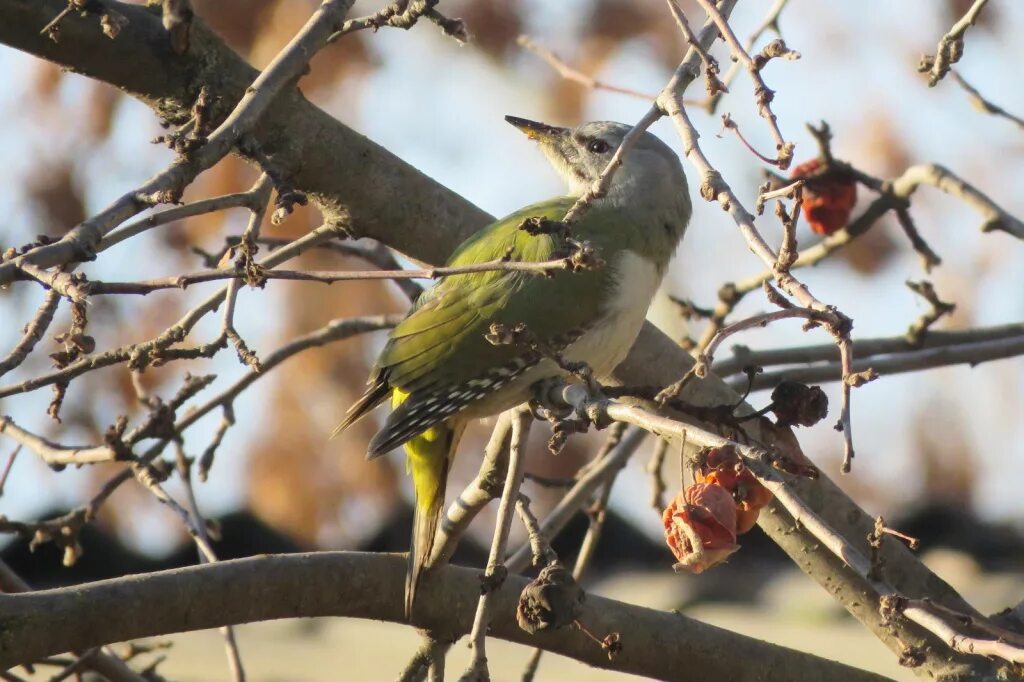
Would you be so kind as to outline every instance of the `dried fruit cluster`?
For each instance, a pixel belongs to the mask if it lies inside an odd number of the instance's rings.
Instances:
[[[760,511],[773,497],[745,466],[733,446],[707,449],[701,453],[695,471],[695,482],[679,493],[663,512],[666,542],[679,562],[673,568],[698,574],[723,561],[740,547],[736,543],[737,536],[748,531],[755,525]]]

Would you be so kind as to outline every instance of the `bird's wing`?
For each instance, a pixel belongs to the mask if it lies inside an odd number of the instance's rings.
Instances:
[[[388,450],[501,387],[540,360],[538,354],[523,346],[491,344],[485,337],[493,322],[510,327],[523,322],[533,335],[550,344],[573,338],[600,315],[601,303],[611,278],[607,268],[572,272],[563,269],[550,276],[524,272],[500,271],[449,276],[435,285],[393,331],[377,363],[362,409],[363,413],[386,399],[388,386],[409,395],[371,444],[371,454]],[[550,260],[565,249],[563,236],[546,234],[532,235],[518,228],[526,218],[537,216],[559,221],[573,202],[572,198],[559,198],[529,206],[481,230],[461,245],[448,263],[454,266],[497,260],[508,255],[512,260],[536,262]]]

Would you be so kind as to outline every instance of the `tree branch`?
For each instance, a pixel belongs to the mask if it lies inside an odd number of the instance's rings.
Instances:
[[[907,340],[906,335],[861,339],[854,341],[858,358],[863,361],[873,356],[904,353],[921,349],[948,347],[969,343],[1024,337],[1024,324],[1008,324],[988,327],[981,327],[959,331],[929,331],[918,346],[913,345]],[[765,350],[753,350],[743,345],[732,346],[733,357],[713,362],[712,371],[724,379],[741,372],[745,366],[804,365],[820,362],[838,361],[838,350],[834,344],[818,344],[796,347]]]
[[[975,108],[985,113],[1004,118],[1015,124],[1024,131],[1024,118],[1011,113],[982,96],[979,91],[964,79],[957,70],[952,70],[951,73],[954,81],[966,92],[971,103]]]
[[[939,41],[934,56],[926,55],[921,58],[918,67],[919,72],[928,74],[929,87],[934,87],[950,70],[951,66],[961,59],[964,49],[964,42],[963,38],[966,32],[975,22],[979,14],[989,0],[975,0],[971,7],[964,14]]]
[[[107,642],[270,619],[324,616],[342,616],[404,622],[403,595],[405,557],[351,552],[318,553],[256,557],[122,578],[61,589],[0,597],[0,668],[74,649],[85,649]],[[519,628],[515,618],[515,602],[528,580],[512,576],[496,593],[491,635],[565,655],[594,666],[666,680],[677,679],[681,670],[701,670],[710,677],[732,680],[813,680],[876,681],[884,678],[831,661],[716,628],[678,614],[661,612],[594,596],[585,601],[583,619],[595,626],[623,632],[623,650],[613,660],[573,627],[531,636]],[[445,565],[425,577],[418,595],[416,625],[440,632],[467,633],[479,596],[478,571]]]
[[[1010,337],[945,344],[919,350],[909,350],[879,357],[858,358],[851,366],[854,374],[870,371],[877,377],[959,364],[977,365],[985,362],[1024,355],[1024,334]],[[817,383],[837,380],[842,376],[839,362],[802,367],[798,367],[759,374],[753,381],[753,390],[773,388],[785,379],[805,383]],[[746,379],[734,379],[729,382],[734,387],[746,386]]]

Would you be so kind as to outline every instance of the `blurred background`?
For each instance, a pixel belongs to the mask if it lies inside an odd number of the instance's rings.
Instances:
[[[650,102],[569,83],[515,41],[524,33],[588,75],[653,95],[666,83],[685,47],[661,0],[448,0],[440,9],[466,20],[474,42],[461,48],[430,25],[351,35],[318,54],[301,86],[308,97],[333,115],[496,216],[563,191],[560,182],[531,143],[501,119],[507,113],[569,126],[594,118],[636,122]],[[806,452],[868,511],[921,539],[941,572],[984,612],[1018,602],[1010,570],[1021,571],[1024,506],[1024,359],[883,378],[853,392],[853,421],[858,454],[852,474],[838,477],[843,442],[828,419],[799,434]],[[1024,134],[1011,123],[978,112],[950,77],[931,90],[914,66],[972,3],[963,0],[844,3],[791,0],[780,20],[782,35],[802,60],[771,63],[763,75],[776,93],[773,109],[800,162],[817,154],[804,123],[829,122],[835,155],[880,178],[894,177],[914,163],[938,162],[952,169],[1016,216],[1024,215]],[[383,335],[368,335],[301,354],[245,392],[234,404],[239,423],[228,431],[206,483],[196,485],[200,508],[223,525],[222,556],[316,548],[404,549],[408,539],[410,487],[399,455],[367,464],[361,455],[376,425],[370,420],[331,442],[326,436],[359,393]],[[0,226],[0,247],[17,246],[42,234],[57,237],[171,161],[171,151],[148,142],[163,131],[149,109],[117,91],[9,49],[0,49],[0,203],[8,217]],[[700,577],[673,575],[643,468],[649,447],[621,474],[610,499],[614,515],[593,568],[593,590],[662,608],[679,608],[712,622],[905,678],[888,653],[800,575],[754,530],[728,564]],[[1020,321],[1024,318],[1024,245],[1004,233],[980,234],[981,218],[955,199],[925,187],[915,195],[911,210],[920,231],[945,262],[929,276],[941,297],[958,305],[941,330]],[[32,583],[41,586],[194,562],[194,551],[177,519],[139,487],[125,484],[101,510],[76,568],[62,568],[58,552],[8,545],[4,556]],[[888,218],[833,259],[803,274],[814,293],[855,319],[854,337],[899,336],[927,307],[903,282],[925,276],[898,224]],[[355,282],[331,286],[279,281],[240,294],[235,323],[251,348],[262,355],[334,318],[404,309],[408,301],[389,283]],[[120,365],[72,381],[58,425],[45,415],[49,388],[0,401],[0,413],[63,443],[96,442],[120,414],[139,414],[129,372]],[[83,268],[91,278],[125,280],[171,275],[203,266],[194,248],[213,252],[244,228],[244,210],[206,215],[145,233]],[[720,284],[761,270],[732,221],[718,206],[697,201],[693,220],[663,290],[711,306]],[[1015,67],[1023,58],[1024,4],[997,1],[985,7],[956,69],[984,95],[1013,113],[1024,114],[1024,93]],[[264,66],[303,24],[316,3],[305,0],[196,0],[196,11],[256,67]],[[763,166],[731,135],[715,136],[727,111],[757,149],[771,150],[771,138],[754,105],[749,79],[741,73],[714,116],[692,110],[706,153],[751,208]],[[0,513],[16,519],[40,518],[84,503],[115,470],[100,466],[54,473],[26,452],[15,463],[0,501]],[[217,286],[209,284],[137,297],[99,296],[90,306],[90,331],[101,349],[154,337]],[[362,639],[394,641],[391,666],[414,648],[411,633],[380,625],[326,623],[313,635],[293,623],[244,627],[241,652],[268,663],[250,663],[252,679],[295,679],[273,667],[275,641],[285,656],[320,640],[358,652]],[[210,361],[171,364],[142,374],[145,390],[167,397],[177,389],[186,371],[219,375],[208,395],[245,372],[229,348]],[[547,453],[540,425],[534,429],[528,471],[547,477],[571,477],[601,438],[576,437],[557,460]],[[38,287],[18,286],[0,292],[0,348],[10,349],[42,297]],[[253,169],[230,157],[200,177],[184,197],[191,200],[247,189],[257,177]],[[826,336],[785,322],[734,339],[755,349],[827,342]],[[466,438],[448,491],[457,490],[475,474],[487,424]],[[164,672],[221,648],[214,634],[182,637]],[[314,210],[301,209],[280,226],[265,225],[263,235],[292,239],[320,223]],[[772,2],[750,0],[739,4],[731,23],[744,38],[760,23]],[[651,319],[677,339],[692,333],[666,296],[652,308]],[[45,371],[55,346],[51,333],[28,362],[4,378],[5,385]],[[199,456],[212,437],[219,417],[213,413],[188,432],[186,452]],[[307,254],[295,267],[323,269],[366,267],[335,255]],[[188,339],[200,343],[216,337],[220,320],[210,317]],[[737,317],[769,309],[764,297],[754,293],[739,305]],[[186,679],[223,679],[225,668],[177,670]],[[569,560],[587,523],[582,516],[560,549]],[[539,514],[557,495],[534,485],[528,490]],[[561,660],[537,678],[561,670],[593,680],[581,666]],[[494,516],[484,513],[474,529],[481,544],[489,537]],[[328,656],[303,678],[333,680]],[[652,129],[677,150],[682,147],[667,121]],[[777,221],[765,219],[761,229],[777,242]],[[353,14],[375,12],[377,3],[358,1]],[[695,2],[683,1],[693,24],[701,15]],[[800,225],[801,248],[819,239]],[[834,634],[808,645],[825,622]],[[479,560],[482,550],[469,547],[462,560]],[[839,387],[825,385],[836,412]],[[51,332],[67,327],[64,307]],[[0,458],[14,447],[0,439]],[[525,657],[509,646],[509,661]]]

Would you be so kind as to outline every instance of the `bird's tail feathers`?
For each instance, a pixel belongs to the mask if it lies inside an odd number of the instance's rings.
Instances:
[[[407,620],[411,619],[417,588],[424,571],[429,568],[428,562],[433,550],[436,534],[444,509],[447,473],[462,434],[464,425],[457,420],[450,420],[436,425],[405,443],[408,470],[413,479],[416,498],[413,528],[408,561],[405,596],[405,615]]]
[[[350,407],[341,423],[332,431],[330,438],[333,438],[366,415],[386,400],[391,393],[391,388],[386,381],[378,379],[375,383],[370,386],[357,402]]]

